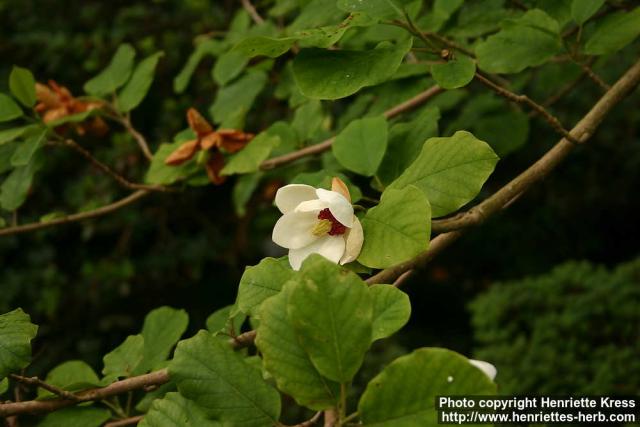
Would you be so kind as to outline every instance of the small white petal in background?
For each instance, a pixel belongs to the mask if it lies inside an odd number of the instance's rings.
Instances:
[[[497,373],[497,370],[495,366],[488,362],[484,361],[469,359],[469,362],[476,367],[485,373],[489,378],[492,382],[495,378]]]

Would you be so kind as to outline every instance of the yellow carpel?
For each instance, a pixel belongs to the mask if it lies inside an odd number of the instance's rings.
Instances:
[[[313,235],[317,236],[321,236],[326,234],[330,231],[332,227],[332,223],[331,221],[326,219],[321,219],[323,220],[319,220],[313,228],[311,232]]]

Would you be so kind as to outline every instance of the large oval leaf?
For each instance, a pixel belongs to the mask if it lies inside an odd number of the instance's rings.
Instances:
[[[297,286],[299,282],[291,281],[285,285],[280,293],[264,301],[260,310],[261,321],[257,330],[256,345],[262,354],[265,368],[274,378],[279,389],[292,397],[301,405],[316,410],[323,410],[337,405],[339,398],[339,384],[323,377],[313,365],[308,354],[300,343],[287,314],[288,301],[291,288]]]
[[[492,395],[496,393],[496,386],[482,371],[469,363],[468,359],[450,350],[435,348],[424,348],[397,359],[386,367],[380,374],[370,381],[359,402],[358,409],[361,418],[365,425],[397,427],[411,427],[438,426],[438,419],[435,405],[437,396],[474,395]]]
[[[37,333],[38,327],[30,322],[30,316],[22,311],[22,309],[17,309],[0,316],[0,378],[3,378],[13,371],[21,369],[27,366],[31,360],[31,347],[30,343]]]
[[[313,364],[323,376],[338,382],[345,383],[351,380],[362,364],[365,352],[370,347],[373,310],[372,298],[365,283],[354,273],[346,271],[319,255],[311,255],[303,264],[301,271],[301,279],[291,289],[287,308],[289,317],[302,346],[309,356]]]
[[[401,189],[413,184],[425,193],[430,203],[433,217],[443,216],[456,210],[470,201],[477,195],[484,183],[494,170],[498,157],[487,143],[478,139],[470,133],[465,131],[459,131],[450,137],[429,138],[425,143],[420,154],[407,170],[390,185],[388,189]]]
[[[383,46],[367,51],[312,49],[303,49],[296,57],[293,63],[293,70],[296,82],[301,92],[309,98],[322,99],[336,99],[343,98],[357,92],[364,87],[379,84],[391,78],[397,69],[411,46],[411,39],[394,46]]]
[[[361,221],[364,234],[364,243],[358,261],[366,266],[374,268],[385,268],[409,260],[427,249],[430,236],[431,212],[428,200],[420,190],[412,185],[398,189],[388,188],[383,194],[379,205],[370,209]]]
[[[185,397],[192,400],[202,407],[207,415],[225,422],[248,427],[269,427],[277,423],[280,413],[280,397],[277,391],[263,380],[260,372],[242,360],[241,356],[235,353],[227,343],[213,337],[209,332],[201,331],[194,337],[180,342],[177,347],[174,358],[169,367],[170,376],[176,382],[179,392]]]

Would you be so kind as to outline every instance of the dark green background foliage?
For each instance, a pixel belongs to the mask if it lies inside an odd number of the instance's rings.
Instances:
[[[495,362],[500,374],[500,392],[507,394],[562,394],[569,390],[580,395],[608,394],[613,395],[632,395],[640,388],[640,370],[638,330],[640,315],[637,304],[640,297],[640,259],[621,265],[612,270],[585,262],[570,262],[557,267],[547,274],[516,281],[495,283],[490,290],[477,298],[471,306],[478,345],[477,357]]]
[[[570,264],[541,279],[492,287],[492,283],[546,273],[567,260],[587,260],[612,267],[638,255],[640,162],[637,96],[614,109],[589,145],[578,148],[567,162],[504,213],[472,231],[428,268],[405,283],[414,308],[410,323],[395,338],[379,346],[365,365],[372,373],[380,370],[371,366],[390,360],[399,347],[443,346],[470,355],[477,347],[479,356],[496,362],[499,368],[498,385],[503,392],[601,393],[618,391],[618,374],[625,375],[624,391],[638,391],[638,366],[616,367],[638,355],[637,316],[634,325],[624,325],[624,318],[640,311],[638,268],[630,265],[611,274],[584,264]],[[97,367],[103,355],[140,327],[147,311],[164,304],[188,310],[193,333],[214,310],[232,303],[244,267],[274,253],[269,234],[278,214],[265,196],[265,186],[287,182],[300,171],[334,167],[335,159],[327,155],[283,171],[265,175],[241,219],[235,213],[230,196],[235,177],[227,185],[198,187],[174,194],[156,194],[129,208],[96,220],[0,239],[0,314],[20,305],[41,326],[34,348],[34,374],[43,374],[64,359],[82,359]],[[184,112],[192,105],[206,112],[218,89],[211,76],[213,58],[203,59],[184,93],[174,93],[173,83],[198,39],[224,32],[239,6],[237,1],[198,0],[112,1],[83,0],[11,1],[0,1],[0,85],[4,85],[13,63],[30,68],[40,82],[52,78],[79,94],[85,81],[105,66],[121,42],[132,43],[142,58],[158,50],[165,51],[150,93],[131,118],[148,138],[154,150],[186,126]],[[490,194],[548,150],[559,139],[546,122],[491,94],[478,83],[441,96],[428,105],[441,108],[440,134],[447,137],[464,128],[491,142],[503,158],[479,198]],[[101,205],[122,196],[124,192],[71,151],[51,149],[19,217],[27,222],[57,209],[69,213]],[[357,107],[346,108],[351,101],[331,103],[333,118],[301,121],[301,129],[313,128],[305,143],[316,143],[356,118],[377,114],[433,84],[426,76],[410,76],[359,92]],[[146,165],[133,140],[115,124],[106,138],[83,138],[82,144],[127,177],[141,181]],[[247,116],[245,129],[256,133],[279,119],[292,119],[284,83],[272,97],[276,85],[291,78],[283,69],[286,60],[279,57],[268,77],[270,82]],[[578,66],[570,62],[551,62],[527,73],[510,75],[514,89],[543,102],[581,74]],[[512,3],[536,6],[561,15],[548,0],[518,2],[477,0],[464,5],[456,23],[476,22],[478,34],[497,32],[500,18],[521,13]],[[568,127],[582,117],[603,91],[586,77],[573,90],[550,108]],[[606,82],[613,82],[638,57],[638,41],[615,54],[599,58],[592,67]],[[544,348],[529,358],[517,357],[524,344],[519,336],[543,341]],[[349,43],[374,46],[378,38],[361,30]],[[466,305],[470,298],[489,290],[474,306],[475,337]],[[543,363],[527,379],[528,361],[539,355]],[[499,347],[484,345],[494,331],[502,331]],[[499,14],[483,21],[473,17],[480,10]],[[580,327],[567,342],[564,332],[573,322]],[[630,2],[608,1],[607,8],[629,8]],[[570,373],[549,370],[563,365],[572,366]],[[369,187],[367,178],[353,179],[363,188]],[[425,111],[420,109],[402,118],[407,121]],[[549,321],[544,337],[534,334]],[[266,9],[273,1],[256,2]],[[595,324],[578,323],[582,316]]]

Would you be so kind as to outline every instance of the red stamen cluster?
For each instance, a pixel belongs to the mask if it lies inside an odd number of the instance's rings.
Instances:
[[[329,208],[324,208],[326,209],[321,210],[318,215],[318,219],[331,221],[332,225],[328,233],[330,236],[344,234],[346,231],[346,227],[337,220],[330,212]]]

